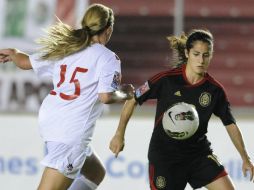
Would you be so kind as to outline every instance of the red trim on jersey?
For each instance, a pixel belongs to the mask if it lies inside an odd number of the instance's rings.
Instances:
[[[208,74],[207,78],[209,82],[210,82],[216,86],[224,90],[224,88],[222,84],[218,81]]]
[[[181,68],[176,68],[178,69],[174,69],[167,71],[161,72],[157,74],[151,78],[150,79],[149,81],[152,83],[154,83],[160,79],[161,78],[165,76],[176,75],[181,74],[182,71]]]
[[[160,121],[161,120],[162,120],[164,113],[156,120],[155,124],[155,128],[157,126]]]
[[[153,182],[154,174],[154,166],[150,164],[149,167],[149,181],[151,190],[157,190]]]
[[[212,75],[207,74],[207,80],[216,86],[222,89],[223,90],[225,95],[226,95],[226,99],[228,100],[228,98],[225,90],[222,84],[211,76]]]
[[[224,170],[220,173],[220,174],[215,177],[212,182],[217,180],[218,179],[227,175],[229,174]]]

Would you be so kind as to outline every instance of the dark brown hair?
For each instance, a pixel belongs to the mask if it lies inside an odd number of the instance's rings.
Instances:
[[[213,52],[213,37],[210,31],[206,30],[198,29],[194,29],[187,35],[184,34],[186,33],[183,33],[179,36],[170,36],[166,38],[169,40],[170,46],[173,52],[172,58],[172,62],[171,64],[173,68],[175,68],[181,66],[182,64],[186,64],[187,60],[187,58],[185,54],[185,50],[187,50],[188,53],[192,47],[193,49],[194,44],[196,41],[200,41],[204,42],[208,44],[210,48],[210,51]]]

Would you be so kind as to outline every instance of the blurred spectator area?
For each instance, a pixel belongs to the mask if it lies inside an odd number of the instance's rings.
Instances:
[[[233,106],[238,107],[249,107],[254,106],[254,35],[254,1],[252,0],[194,0],[196,1],[185,0],[185,4],[184,11],[185,15],[184,22],[184,30],[187,32],[194,28],[199,28],[208,29],[213,33],[215,40],[215,45],[214,54],[209,72],[224,85],[228,96]],[[122,0],[120,1],[107,0],[103,1],[90,1],[92,2],[103,3],[113,8],[116,13],[116,20],[114,28],[114,33],[110,42],[109,47],[118,54],[122,61],[123,83],[133,83],[137,87],[146,81],[150,77],[158,72],[169,68],[171,54],[166,37],[173,34],[174,18],[173,19],[174,5],[174,0],[161,0],[157,1],[151,0]]]

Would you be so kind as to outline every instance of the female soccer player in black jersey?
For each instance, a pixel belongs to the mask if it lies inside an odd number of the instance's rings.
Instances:
[[[231,181],[224,168],[218,161],[213,153],[206,135],[208,123],[212,113],[220,118],[243,161],[242,169],[245,176],[248,170],[250,173],[250,180],[253,180],[254,168],[246,150],[241,133],[231,112],[230,105],[225,92],[223,86],[207,73],[207,70],[213,54],[213,36],[209,31],[201,30],[193,30],[189,35],[173,36],[169,37],[170,45],[174,52],[173,64],[174,68],[151,77],[146,83],[136,90],[134,98],[126,102],[122,111],[119,125],[115,134],[110,143],[110,150],[117,156],[124,146],[124,136],[126,127],[129,120],[137,103],[141,104],[149,99],[157,99],[157,106],[155,118],[155,124],[149,147],[148,157],[149,161],[149,172],[150,186],[151,190],[163,189],[164,190],[184,190],[188,182],[194,188],[205,187],[210,190],[233,190],[234,186]],[[162,122],[162,117],[165,111],[171,106],[180,102],[184,102],[194,105],[199,115],[199,127],[196,133],[188,139],[184,140],[177,140],[169,138],[163,129]]]

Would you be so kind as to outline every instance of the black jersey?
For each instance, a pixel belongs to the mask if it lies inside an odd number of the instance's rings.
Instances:
[[[140,105],[148,99],[156,99],[157,103],[154,128],[150,143],[148,156],[150,161],[170,162],[169,161],[175,162],[191,158],[193,156],[210,153],[212,152],[209,142],[206,135],[207,132],[208,122],[212,114],[214,114],[219,117],[224,125],[235,123],[235,120],[231,113],[230,105],[222,85],[214,79],[207,73],[202,81],[194,85],[190,84],[187,79],[185,73],[186,66],[184,64],[182,67],[159,73],[151,78],[142,86],[136,90],[135,95],[136,100]],[[176,140],[169,137],[165,132],[162,125],[162,118],[165,111],[173,105],[180,102],[183,102],[194,105],[199,115],[199,127],[195,134],[190,138],[183,140]]]

